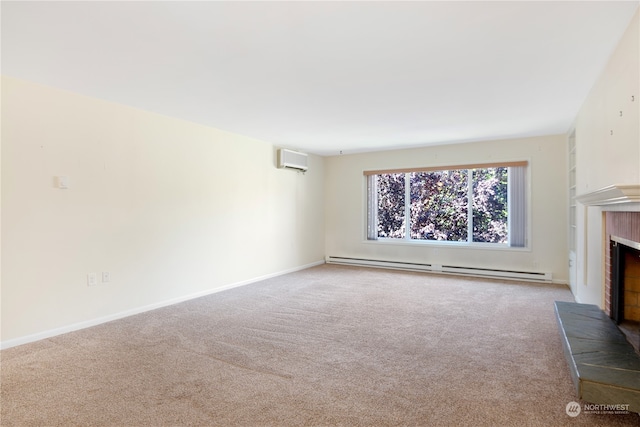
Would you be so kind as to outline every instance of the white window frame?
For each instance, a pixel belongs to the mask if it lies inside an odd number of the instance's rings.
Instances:
[[[362,172],[366,176],[365,207],[366,212],[365,219],[366,225],[365,242],[376,244],[425,245],[446,246],[460,246],[474,248],[519,250],[530,250],[529,244],[531,233],[530,172],[529,161],[514,161],[510,162],[432,167],[366,171]],[[424,172],[443,171],[457,169],[466,169],[470,172],[474,169],[493,168],[497,167],[509,167],[508,180],[508,243],[473,242],[472,221],[473,211],[469,208],[468,235],[467,241],[462,242],[452,241],[413,239],[407,230],[404,238],[395,238],[377,237],[377,189],[375,185],[375,176],[382,174],[405,173],[405,180],[410,172]],[[409,224],[407,219],[409,204],[405,203],[405,224]],[[410,199],[406,193],[411,191],[405,181],[405,201]],[[472,186],[468,184],[469,198],[470,204],[472,199]],[[472,174],[468,173],[468,180],[472,180]],[[516,192],[516,188],[521,188],[520,192]]]

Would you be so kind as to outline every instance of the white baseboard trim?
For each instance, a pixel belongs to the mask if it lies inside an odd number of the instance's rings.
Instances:
[[[0,342],[0,348],[1,350],[53,337],[67,333],[95,326],[112,321],[183,302],[227,290],[298,271],[320,265],[325,264],[325,260],[321,260],[308,264],[277,272],[207,290],[159,302],[143,306],[101,317],[29,335]]]

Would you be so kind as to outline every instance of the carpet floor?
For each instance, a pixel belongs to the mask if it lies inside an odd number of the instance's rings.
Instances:
[[[566,286],[486,280],[385,270],[323,265],[48,339],[1,351],[1,426],[619,426],[640,426],[640,417],[633,413],[625,415],[581,414],[574,418],[567,416],[566,405],[576,399],[554,315],[553,301],[574,299]]]

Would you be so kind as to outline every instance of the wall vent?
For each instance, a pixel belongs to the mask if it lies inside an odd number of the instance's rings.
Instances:
[[[284,168],[293,169],[301,171],[308,171],[308,155],[304,153],[299,152],[287,149],[278,149],[278,168]]]

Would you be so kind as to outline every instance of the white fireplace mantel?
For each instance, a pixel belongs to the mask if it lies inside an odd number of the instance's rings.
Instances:
[[[581,194],[576,196],[575,199],[582,204],[588,206],[607,206],[640,203],[640,184],[623,185],[617,184],[609,186],[590,192]]]

